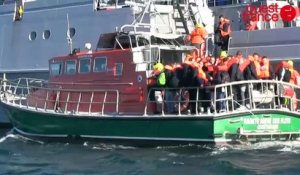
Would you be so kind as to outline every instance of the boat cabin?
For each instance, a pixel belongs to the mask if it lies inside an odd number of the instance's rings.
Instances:
[[[148,97],[148,79],[151,77],[153,64],[157,62],[168,63],[181,63],[185,52],[189,52],[191,47],[187,46],[180,47],[171,42],[169,47],[160,43],[167,41],[163,39],[152,36],[138,35],[132,35],[128,33],[102,35],[98,41],[102,43],[105,41],[105,44],[97,44],[102,47],[94,51],[89,50],[85,51],[76,50],[72,53],[65,56],[55,57],[49,60],[50,77],[47,86],[50,90],[41,90],[33,92],[32,97],[38,94],[46,99],[46,101],[52,101],[45,104],[45,100],[41,100],[34,98],[28,98],[30,103],[34,103],[34,106],[42,107],[64,111],[83,112],[115,113],[122,114],[134,113],[143,114]],[[173,42],[177,42],[175,37]]]

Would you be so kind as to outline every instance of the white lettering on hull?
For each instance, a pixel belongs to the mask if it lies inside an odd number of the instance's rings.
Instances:
[[[243,120],[243,124],[248,125],[257,125],[257,129],[260,130],[278,130],[280,124],[291,124],[291,118],[244,118]]]

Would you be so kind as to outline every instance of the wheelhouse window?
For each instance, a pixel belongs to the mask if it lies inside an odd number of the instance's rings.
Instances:
[[[80,59],[79,64],[79,73],[89,73],[90,71],[90,66],[91,68],[90,63],[91,62],[90,58],[82,58],[84,59]]]
[[[62,71],[62,64],[63,66],[62,62],[57,62],[59,63],[51,63],[50,66],[50,72],[51,76],[56,76],[61,75]]]
[[[105,57],[101,57],[99,58],[95,58],[94,65],[94,72],[106,72],[107,70],[107,58]]]
[[[65,74],[70,75],[72,75],[76,73],[76,61],[74,60],[69,60],[71,61],[66,61],[65,66],[66,66],[65,69]]]
[[[121,76],[123,73],[123,63],[116,63],[115,66],[115,76]]]

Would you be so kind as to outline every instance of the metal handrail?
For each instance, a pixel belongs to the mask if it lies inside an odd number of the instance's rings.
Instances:
[[[60,109],[58,110],[60,103],[64,104],[64,113],[72,112],[73,113],[86,112],[84,111],[79,111],[80,105],[87,104],[88,106],[88,112],[90,115],[91,111],[92,105],[98,105],[98,104],[102,105],[102,109],[103,110],[99,111],[103,116],[105,112],[103,107],[108,104],[115,104],[115,112],[118,113],[119,111],[119,105],[120,99],[119,90],[113,89],[63,89],[60,87],[47,87],[27,86],[28,81],[24,82],[26,84],[20,84],[18,80],[17,83],[9,81],[2,81],[0,88],[1,96],[1,100],[8,103],[17,104],[21,107],[25,107],[28,108],[32,107],[36,110],[44,110],[45,112],[48,110],[52,110],[55,112],[61,112]],[[93,94],[89,102],[82,101],[82,93],[88,93],[101,95],[106,94],[113,93],[116,99],[113,101],[108,102],[107,97],[102,101],[98,102],[94,102],[94,96]],[[72,103],[77,103],[76,108],[75,106],[76,111],[69,111],[68,106]],[[44,92],[43,96],[39,96],[38,94],[30,93],[32,89],[36,91],[37,90]],[[78,94],[78,101],[70,100],[70,96],[73,94]],[[64,100],[60,98],[61,93],[67,94],[67,98]],[[27,98],[29,97],[36,102],[33,104],[29,104]],[[50,94],[56,94],[54,99],[49,98]],[[53,108],[49,108],[48,106],[51,102],[53,104]],[[38,105],[38,101],[42,101],[44,103]],[[4,82],[6,83],[6,87],[3,86]],[[26,103],[22,102],[26,99]],[[29,78],[24,80],[30,80]]]
[[[284,109],[287,109],[291,112],[299,112],[299,108],[293,104],[295,101],[300,102],[300,97],[297,96],[300,91],[300,86],[292,84],[285,82],[273,80],[249,80],[243,81],[232,82],[211,86],[203,87],[209,89],[210,92],[213,92],[214,96],[211,100],[204,100],[199,98],[199,95],[201,87],[194,87],[172,88],[151,88],[149,91],[144,112],[145,116],[149,115],[147,105],[151,103],[156,103],[156,100],[150,100],[150,91],[160,91],[165,92],[168,90],[178,91],[180,95],[183,89],[188,90],[197,90],[196,96],[195,100],[188,99],[189,104],[196,103],[195,115],[203,114],[201,110],[199,114],[199,108],[198,103],[208,102],[212,102],[212,105],[210,107],[213,111],[213,115],[217,116],[218,115],[232,113],[241,112],[241,110],[248,112],[253,115],[253,110],[271,109],[272,110],[280,110],[281,106],[285,106]],[[234,96],[238,94],[233,94],[233,88],[240,88],[243,86],[247,87],[244,92],[240,91],[241,93],[245,93],[247,91],[249,97],[243,99],[244,105],[235,100]],[[296,98],[283,94],[279,89],[285,86],[292,88]],[[180,103],[188,101],[180,99],[176,101],[170,101],[163,97],[163,106],[169,102]],[[226,103],[225,111],[221,111],[216,105],[221,102]],[[220,91],[224,88],[225,97],[221,98],[217,97]],[[179,104],[177,111],[177,115],[180,116],[182,115],[181,107]],[[285,99],[289,101],[288,106],[282,103],[280,99]],[[255,97],[253,94],[256,92],[260,92],[259,97]],[[162,111],[160,112],[164,115],[168,114],[168,112]],[[187,110],[184,115],[190,115]],[[264,101],[271,99],[271,102],[266,102]],[[263,94],[266,92],[270,92],[270,94]],[[253,88],[257,86],[260,86],[260,88]],[[273,88],[268,87],[273,85]],[[258,102],[255,100],[261,100]],[[265,104],[268,107],[264,107]],[[246,105],[246,100],[248,102]]]
[[[239,81],[204,87],[208,89],[214,96],[213,98],[206,100],[199,98],[200,91],[203,87],[161,88],[150,88],[145,104],[144,116],[149,114],[147,106],[152,103],[156,103],[156,100],[150,100],[150,91],[160,91],[165,92],[169,90],[179,92],[179,99],[168,100],[164,95],[161,112],[163,116],[170,114],[166,110],[168,106],[168,101],[178,105],[177,112],[177,116],[190,115],[188,111],[182,111],[180,104],[192,103],[196,103],[195,115],[205,115],[201,109],[200,111],[201,106],[197,103],[210,102],[212,105],[210,107],[214,116],[240,112],[239,107],[243,107],[246,112],[253,114],[252,112],[256,110],[263,110],[267,109],[274,110],[281,110],[280,107],[283,106],[291,112],[299,112],[298,105],[294,106],[293,102],[299,102],[300,98],[298,97],[300,90],[300,86],[281,81],[271,80],[250,80],[246,81]],[[23,84],[2,80],[0,88],[0,99],[5,102],[19,105],[21,107],[32,108],[36,110],[50,110],[55,112],[74,113],[80,113],[80,105],[88,105],[87,111],[88,113],[95,112],[91,110],[91,104],[96,105],[100,104],[102,106],[98,112],[103,116],[105,113],[105,105],[111,104],[115,104],[115,112],[119,113],[120,94],[118,90],[112,89],[64,89],[57,87],[41,87],[33,86],[29,87]],[[236,88],[240,88],[244,86],[249,95],[243,99],[244,101],[242,104],[234,98],[233,89]],[[195,90],[196,97],[193,100],[189,99],[182,99],[181,95],[183,91]],[[296,97],[283,93],[285,86],[291,89]],[[83,93],[89,93],[90,101],[83,101],[82,96]],[[31,93],[31,90],[44,90],[43,97],[36,93]],[[226,103],[226,107],[225,111],[221,111],[218,104],[223,102]],[[116,101],[107,101],[107,97],[111,92]],[[59,103],[64,104],[65,105],[63,111],[58,110]],[[28,103],[27,97],[31,97],[36,104]],[[78,101],[71,97],[72,93],[78,94]],[[94,101],[99,94],[103,100],[95,102]],[[225,89],[223,98],[221,98],[217,95]],[[60,99],[60,93],[64,93],[67,99]],[[56,99],[50,98],[50,94],[56,94]],[[68,106],[71,104],[76,104],[73,107],[73,112]],[[258,97],[254,95],[255,90],[260,93]],[[282,99],[284,99],[290,103],[285,104]],[[45,102],[43,104],[38,105],[38,101]],[[49,104],[53,104],[54,102],[53,108],[49,107]],[[273,85],[273,89],[269,87]]]

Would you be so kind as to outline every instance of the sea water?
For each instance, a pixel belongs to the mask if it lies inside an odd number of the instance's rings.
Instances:
[[[67,143],[55,142],[47,143],[37,140],[32,140],[18,135],[12,134],[9,130],[1,131],[0,146],[0,174],[35,175],[63,175],[67,174],[74,175],[156,175],[202,175],[226,174],[230,175],[257,174],[300,174],[300,143],[296,142],[270,142],[230,146],[196,145],[163,146],[149,147],[137,147],[125,146],[116,144],[92,143],[84,141],[81,143]]]

